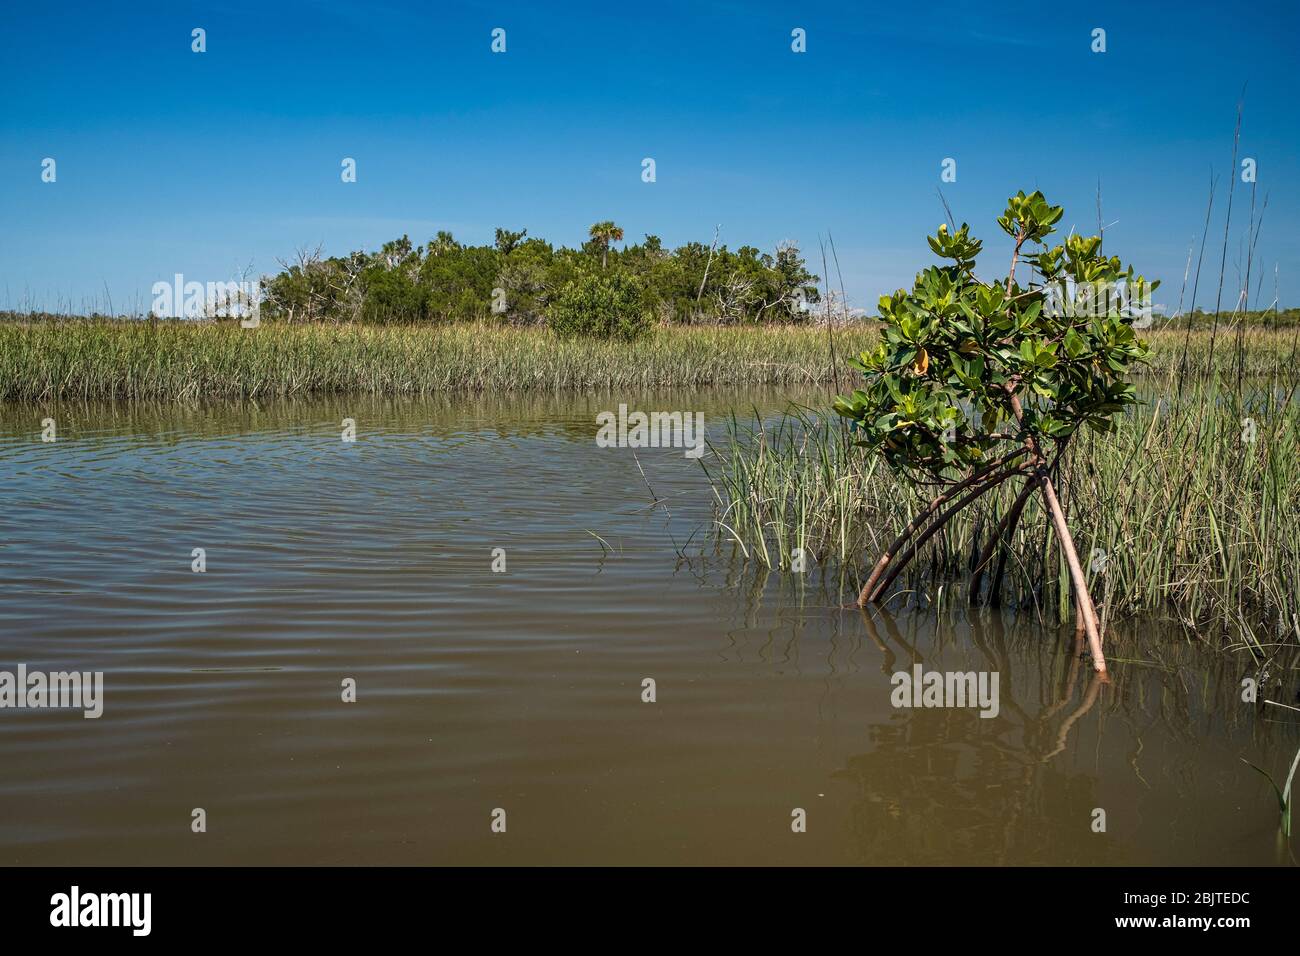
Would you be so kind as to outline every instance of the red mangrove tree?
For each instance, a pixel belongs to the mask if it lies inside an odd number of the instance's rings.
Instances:
[[[859,595],[860,607],[879,600],[924,544],[957,514],[1008,481],[1020,486],[976,559],[971,595],[978,600],[984,568],[1015,532],[1027,502],[1036,495],[1044,506],[1071,577],[1076,615],[1087,636],[1094,667],[1104,675],[1106,668],[1098,617],[1071,531],[1054,483],[1062,456],[1082,425],[1106,434],[1114,429],[1114,416],[1136,400],[1134,387],[1126,380],[1131,364],[1146,357],[1146,345],[1133,331],[1149,322],[1151,284],[1102,251],[1102,237],[1069,235],[1062,244],[1046,245],[1064,208],[1049,205],[1040,192],[1010,198],[998,224],[1013,242],[1008,275],[981,281],[975,263],[983,245],[964,224],[953,232],[944,224],[927,241],[936,255],[952,263],[926,268],[911,288],[881,298],[882,342],[851,363],[865,375],[865,383],[848,397],[836,399],[835,411],[851,420],[858,443],[880,452],[892,469],[915,487],[939,490],[876,561]],[[1017,270],[1030,272],[1028,284],[1021,285]]]

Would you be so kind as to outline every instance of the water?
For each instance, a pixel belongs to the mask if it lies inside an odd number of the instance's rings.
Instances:
[[[882,864],[1265,864],[1279,862],[1275,798],[1241,756],[1284,776],[1299,740],[1294,722],[1240,701],[1240,680],[1256,672],[1248,657],[1213,654],[1157,621],[1121,625],[1110,639],[1114,683],[1100,689],[1072,654],[1073,631],[966,609],[864,618],[811,575],[758,574],[709,546],[710,495],[700,465],[676,450],[597,449],[595,415],[624,401],[643,409],[703,410],[713,429],[727,409],[778,408],[775,393],[386,400],[347,398],[256,405],[0,408],[0,669],[104,671],[104,716],[92,721],[71,710],[0,710],[0,862],[7,864],[424,864],[535,863]],[[998,671],[1001,713],[989,720],[970,709],[894,709],[889,676],[917,660],[928,670]],[[60,440],[41,443],[40,420],[55,417]],[[358,441],[340,441],[342,419],[356,419]],[[192,572],[192,548],[206,549],[206,573]],[[193,809],[206,811],[207,832],[191,832]],[[643,679],[655,679],[657,701],[641,702]],[[506,810],[506,833],[491,832],[494,809]],[[505,549],[506,573],[491,571],[494,548]],[[794,809],[806,811],[806,833],[791,832]],[[356,681],[356,703],[341,700],[346,678]]]

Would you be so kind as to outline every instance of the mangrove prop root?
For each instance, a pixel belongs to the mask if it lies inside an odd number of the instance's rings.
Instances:
[[[867,596],[867,602],[876,602],[903,570],[919,552],[926,542],[952,518],[980,496],[1013,476],[1024,473],[1024,468],[1011,468],[981,482],[944,512],[921,533],[906,552],[894,564],[888,575]]]
[[[978,604],[980,588],[984,573],[1002,541],[1010,541],[1014,535],[1024,508],[1035,487],[1035,480],[1031,478],[1027,480],[1011,506],[1001,519],[977,560],[972,579],[970,590],[970,599],[972,604]],[[995,586],[1000,585],[1001,574],[997,574]],[[999,569],[1003,562],[999,560]]]
[[[1105,659],[1102,651],[1099,621],[1074,544],[1073,539],[1050,477],[1050,469],[1044,464],[1039,465],[1040,486],[1063,553],[1066,559],[1076,591],[1076,614],[1082,618],[1093,658],[1094,667],[1103,681],[1108,679]],[[1023,423],[1023,408],[1013,386],[1007,389],[1008,402],[1018,423]],[[1026,437],[1026,446],[1038,462],[1044,462],[1044,457],[1033,437]]]
[[[869,602],[878,581],[893,558],[922,524],[941,507],[964,489],[980,481],[986,476],[1029,450],[1026,446],[1002,456],[951,487],[931,501],[927,507],[915,515],[887,550],[881,553],[859,595],[858,606],[865,607]]]
[[[1081,608],[1084,626],[1093,660],[1093,667],[1104,680],[1107,670],[1096,614],[1069,527],[1050,479],[1044,470],[1041,474],[1040,487],[1056,532],[1059,544],[1066,560]]]

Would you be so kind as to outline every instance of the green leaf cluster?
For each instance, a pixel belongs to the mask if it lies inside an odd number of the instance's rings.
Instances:
[[[835,410],[852,422],[860,444],[880,451],[893,468],[916,479],[949,480],[956,474],[1030,440],[1048,459],[1084,425],[1103,432],[1113,429],[1113,415],[1137,399],[1127,377],[1132,365],[1145,359],[1147,347],[1134,331],[1132,311],[1119,308],[1097,309],[1081,291],[1126,282],[1131,290],[1154,290],[1116,258],[1103,256],[1101,237],[1072,236],[1053,248],[1045,245],[1064,209],[1048,203],[1041,192],[1012,196],[997,224],[1014,239],[1012,275],[982,282],[974,271],[982,246],[965,223],[953,232],[945,225],[927,239],[933,252],[949,264],[928,267],[918,274],[912,288],[881,297],[879,309],[883,325],[880,344],[850,362],[864,375],[864,383],[849,396],[836,399]],[[1028,264],[1034,279],[1022,287],[1014,272]]]

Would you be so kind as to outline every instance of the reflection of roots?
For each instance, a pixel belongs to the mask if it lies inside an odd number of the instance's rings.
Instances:
[[[1057,736],[1057,747],[1041,759],[1046,762],[1066,748],[1068,735],[1072,726],[1094,706],[1100,694],[1102,686],[1107,682],[1103,673],[1094,672],[1090,679],[1088,688],[1083,700],[1075,711],[1070,714],[1062,724]]]
[[[1084,658],[1086,636],[1082,628],[1076,630],[1071,648],[1069,664],[1064,686],[1058,699],[1036,719],[1041,726],[1051,720],[1074,699]],[[1062,722],[1057,734],[1055,748],[1041,757],[1041,762],[1046,762],[1065,750],[1072,727],[1095,706],[1103,686],[1109,682],[1105,672],[1092,671],[1082,702]],[[882,653],[882,674],[891,675],[897,659],[893,650],[879,635],[873,615],[867,608],[859,608],[868,635]],[[876,609],[886,628],[889,639],[905,649],[913,662],[919,662],[923,659],[918,651],[904,640],[890,614],[882,609]],[[1009,700],[1010,709],[1025,715],[1015,705],[1015,700]]]
[[[1105,680],[1104,675],[1094,672],[1082,702],[1063,722],[1058,732],[1056,748],[1042,758],[1043,763],[1049,760],[1066,748],[1069,733],[1074,724],[1086,714],[1095,704]],[[1048,721],[1073,698],[1083,657],[1084,633],[1080,627],[1075,633],[1066,685],[1058,701],[1044,712],[1040,719],[1041,723]]]
[[[1040,720],[1044,722],[1050,719],[1070,701],[1073,697],[1082,660],[1083,638],[1083,631],[1076,629],[1065,686],[1059,699],[1041,715]]]
[[[973,629],[971,637],[992,668],[1004,671],[1001,706],[1003,722],[968,719],[966,714],[911,714],[872,726],[870,752],[848,759],[846,768],[833,776],[854,784],[861,795],[851,823],[873,863],[952,862],[954,853],[976,855],[988,864],[1041,856],[1045,848],[1036,818],[1034,842],[1025,842],[1024,814],[1041,814],[1043,805],[1092,807],[1091,779],[1051,760],[1067,747],[1075,725],[1095,707],[1106,679],[1087,666],[1088,635],[1076,632],[1072,641],[1053,642],[1050,689],[1037,715],[1017,705],[1011,690],[1010,665],[1002,641],[1002,616],[995,615],[989,630]],[[864,630],[881,654],[881,671],[889,676],[896,666],[922,662],[922,650],[904,637],[889,611],[877,605],[861,611]],[[1085,861],[1100,863],[1107,856],[1100,844],[1075,847]],[[1066,825],[1053,813],[1041,821],[1054,834]],[[1005,738],[1013,724],[1024,734],[1015,745]],[[954,834],[948,822],[960,820],[960,835]],[[907,851],[896,860],[889,855],[900,847]],[[1061,835],[1062,846],[1075,846]],[[986,732],[985,722],[999,725]]]

